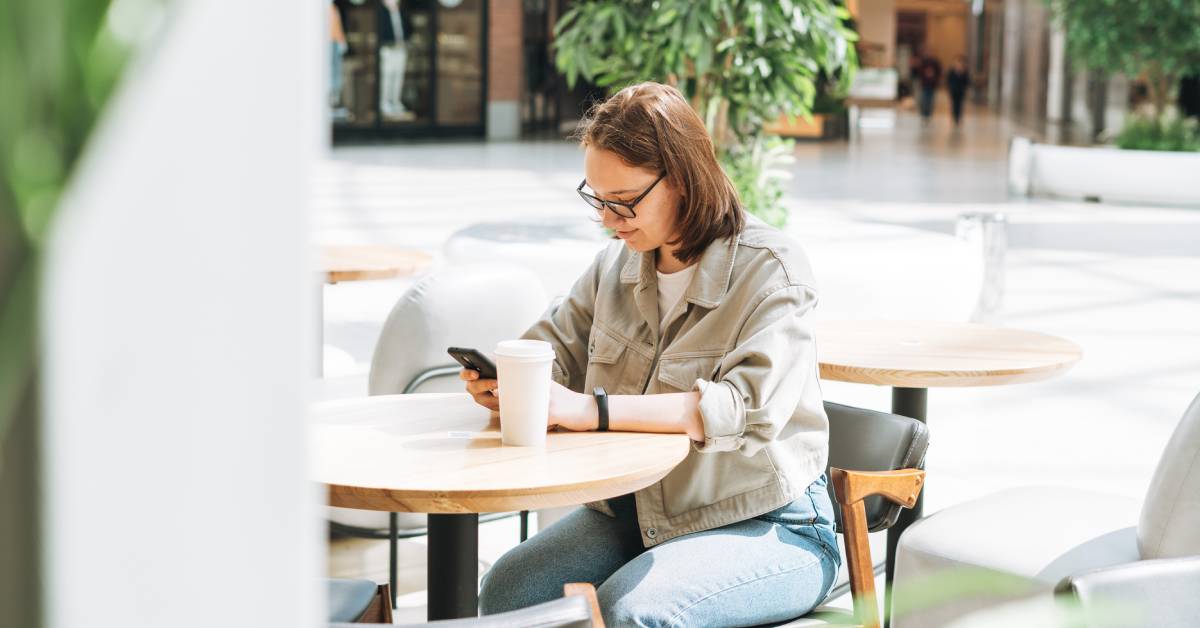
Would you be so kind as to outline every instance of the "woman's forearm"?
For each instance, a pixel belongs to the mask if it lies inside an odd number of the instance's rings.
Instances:
[[[622,431],[664,433],[685,433],[693,440],[704,441],[704,430],[699,408],[699,392],[694,392],[645,395],[618,395],[609,397],[609,430]]]
[[[703,424],[699,409],[699,392],[644,395],[613,395],[608,397],[609,419],[609,430],[616,431],[687,434],[692,440],[701,441],[705,438]],[[550,422],[573,430],[582,431],[598,429],[598,409],[592,396],[567,390],[556,385],[551,401]]]

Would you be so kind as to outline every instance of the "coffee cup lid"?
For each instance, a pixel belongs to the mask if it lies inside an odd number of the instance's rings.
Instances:
[[[554,352],[550,343],[543,341],[521,339],[502,341],[498,344],[494,352],[497,357],[501,356],[510,358],[537,359],[554,358]]]

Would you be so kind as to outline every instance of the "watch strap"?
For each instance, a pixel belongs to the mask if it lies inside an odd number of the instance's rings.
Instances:
[[[598,413],[598,424],[597,431],[604,432],[609,430],[609,422],[608,397],[606,392],[603,387],[596,387],[593,392],[596,401]]]

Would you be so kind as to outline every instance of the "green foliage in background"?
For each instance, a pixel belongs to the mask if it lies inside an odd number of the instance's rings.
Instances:
[[[1103,75],[1120,72],[1132,78],[1142,78],[1147,84],[1154,119],[1160,127],[1166,125],[1170,105],[1176,102],[1178,87],[1183,76],[1200,73],[1200,0],[1045,0],[1064,29],[1070,57],[1085,68]],[[1143,127],[1132,132],[1139,138],[1147,135]],[[1174,129],[1163,127],[1168,133]]]
[[[40,0],[36,2],[5,0],[0,5],[0,75],[5,79],[0,95],[0,442],[34,371],[35,328],[38,254],[46,238],[55,207],[101,109],[111,93],[132,46],[114,27],[131,27],[139,2],[122,2],[125,15],[109,16],[109,0]]]
[[[146,0],[122,0],[111,8],[109,0],[0,0],[0,195],[0,488],[0,625],[36,627],[42,623],[39,528],[39,435],[36,349],[40,258],[56,207],[104,105],[111,94],[132,48],[130,33],[138,32]]]
[[[726,153],[722,164],[739,193],[744,206],[754,214],[769,224],[781,227],[787,222],[788,213],[782,202],[783,191],[778,181],[791,176],[778,166],[792,162],[794,142],[777,136],[759,135],[754,137],[747,148]]]
[[[1168,115],[1161,119],[1155,119],[1142,116],[1134,116],[1127,120],[1116,140],[1117,146],[1124,149],[1170,151],[1200,151],[1200,124],[1194,119]]]
[[[779,205],[782,189],[776,173],[778,158],[790,154],[791,142],[764,139],[763,126],[782,115],[809,116],[821,84],[837,92],[847,90],[857,63],[853,43],[858,37],[846,24],[850,16],[844,7],[832,0],[581,0],[563,15],[556,26],[556,64],[572,86],[581,78],[612,90],[649,79],[678,87],[702,118],[714,140],[719,158],[736,184],[747,210],[780,227],[786,219],[786,211]]]

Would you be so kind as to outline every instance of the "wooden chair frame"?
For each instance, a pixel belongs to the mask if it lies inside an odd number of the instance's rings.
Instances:
[[[360,617],[352,623],[389,624],[393,623],[393,615],[391,602],[392,598],[389,584],[379,584],[375,595],[366,609]]]
[[[831,468],[831,479],[842,514],[843,528],[855,617],[864,628],[879,628],[880,622],[875,585],[875,577],[868,536],[868,527],[863,499],[875,495],[879,495],[906,508],[913,508],[924,484],[925,471],[917,469],[903,469],[877,472],[853,471]]]
[[[569,583],[564,585],[564,597],[575,595],[583,596],[588,601],[590,609],[593,628],[606,628],[601,613],[595,589],[591,583]]]

